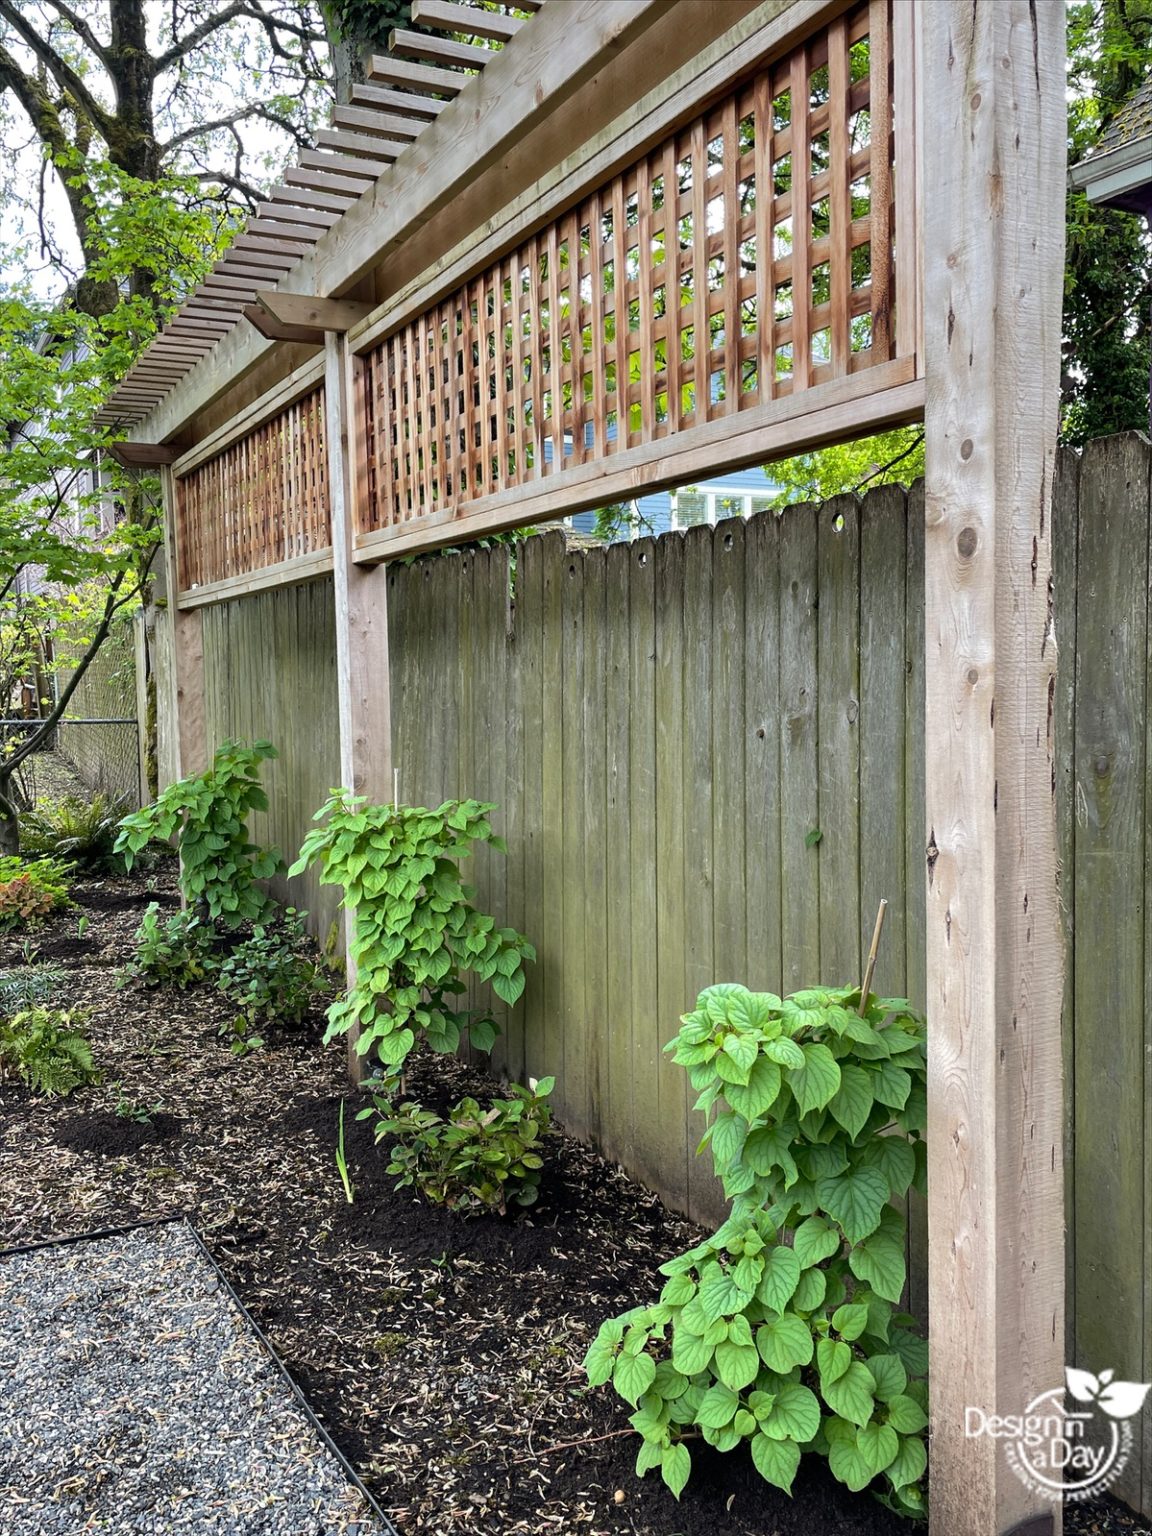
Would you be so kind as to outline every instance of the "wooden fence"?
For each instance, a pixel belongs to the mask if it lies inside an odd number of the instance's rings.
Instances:
[[[561,1119],[678,1206],[709,1220],[719,1208],[683,1074],[660,1051],[699,989],[718,979],[777,989],[856,978],[879,896],[891,902],[877,977],[882,990],[924,1000],[923,631],[922,495],[891,489],[614,547],[574,550],[557,534],[378,570],[388,584],[395,751],[402,799],[421,804],[463,794],[496,801],[510,857],[481,853],[476,872],[484,904],[531,936],[541,955],[497,1050],[497,1065],[516,1075],[556,1073]],[[1146,872],[1152,812],[1148,709],[1150,458],[1148,442],[1132,434],[1061,454],[1053,499],[1056,559],[1054,634],[1061,653],[1056,710],[1063,903],[1067,928],[1068,1348],[1069,1360],[1131,1380],[1152,1380],[1152,1080],[1152,949]],[[210,736],[270,734],[284,755],[269,773],[278,840],[293,852],[337,767],[330,585],[319,582],[206,610],[204,644]],[[1152,1418],[1117,1491],[1135,1506],[1152,1506]],[[911,1209],[911,1304],[926,1310],[923,1212]],[[315,891],[291,894],[317,911]]]

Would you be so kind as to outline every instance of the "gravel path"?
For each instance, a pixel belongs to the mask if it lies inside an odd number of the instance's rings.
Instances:
[[[318,1438],[292,1393],[183,1225],[175,1224],[0,1259],[0,1536],[139,1536],[225,1536],[383,1536],[384,1528],[368,1515],[338,1462]]]

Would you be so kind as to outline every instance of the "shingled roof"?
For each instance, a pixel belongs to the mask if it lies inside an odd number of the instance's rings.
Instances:
[[[1106,154],[1136,140],[1152,138],[1152,76],[1150,76],[1109,124],[1100,137],[1094,156]],[[1150,157],[1149,172],[1152,176],[1152,157]]]
[[[1104,130],[1094,151],[1070,170],[1069,179],[1073,187],[1084,191],[1091,202],[1142,214],[1152,222],[1152,80],[1150,76]]]

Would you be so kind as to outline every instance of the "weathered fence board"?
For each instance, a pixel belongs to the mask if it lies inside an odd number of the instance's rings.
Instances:
[[[205,701],[207,738],[211,749],[227,738],[272,740],[280,755],[263,767],[263,781],[268,791],[269,813],[252,817],[250,829],[256,842],[276,845],[292,861],[315,813],[339,778],[334,605],[331,581],[326,580],[244,598],[204,610]],[[310,871],[292,882],[275,881],[276,894],[311,913],[313,931],[325,942],[337,915],[337,895]]]
[[[890,900],[878,987],[924,1001],[923,494],[885,488],[863,498],[593,551],[570,549],[556,532],[505,549],[455,554],[378,572],[389,584],[395,748],[403,800],[435,804],[450,794],[492,799],[511,853],[476,860],[482,902],[529,934],[540,954],[512,1016],[496,1062],[514,1073],[556,1074],[559,1115],[674,1203],[710,1220],[720,1209],[684,1076],[660,1051],[702,984],[732,978],[771,988],[855,979],[880,895]],[[1054,700],[1063,897],[1069,952],[1065,1015],[1070,1155],[1068,1358],[1136,1381],[1152,1378],[1152,1176],[1149,1171],[1152,1050],[1147,814],[1152,770],[1148,741],[1150,446],[1129,435],[1060,458],[1055,488],[1054,628],[1062,662]],[[293,851],[336,771],[331,588],[322,583],[245,598],[205,612],[205,665],[210,735],[271,735],[283,754],[268,770],[274,816],[256,829]],[[926,1311],[924,1205],[910,1199],[910,1305]],[[1152,1507],[1152,1446],[1142,1446],[1117,1488],[1130,1503]],[[330,922],[331,895],[297,884],[292,898]]]

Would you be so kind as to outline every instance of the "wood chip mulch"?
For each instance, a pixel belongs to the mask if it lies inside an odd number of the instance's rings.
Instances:
[[[90,1038],[104,1081],[66,1101],[38,1100],[17,1087],[0,1087],[0,1248],[176,1213],[187,1214],[324,1423],[401,1532],[454,1536],[885,1536],[913,1529],[869,1497],[848,1494],[816,1458],[806,1458],[791,1500],[763,1482],[742,1453],[722,1457],[697,1444],[693,1477],[679,1505],[657,1480],[634,1476],[636,1445],[621,1405],[609,1390],[589,1391],[578,1364],[599,1321],[656,1295],[660,1262],[697,1242],[702,1234],[593,1152],[561,1134],[552,1138],[539,1206],[508,1220],[447,1214],[395,1190],[344,1075],[342,1051],[320,1046],[321,1014],[300,1031],[266,1031],[267,1049],[236,1059],[216,1033],[233,1011],[212,987],[160,992],[116,984],[144,907],[151,898],[177,905],[170,870],[148,880],[92,879],[73,892],[82,909],[60,915],[29,935],[0,937],[0,968],[45,963],[61,968],[55,1004],[91,1009]],[[484,1086],[466,1064],[435,1058],[413,1072],[413,1095],[436,1107]],[[1067,1511],[1065,1531],[1103,1536],[1151,1530],[1111,1503]],[[355,1204],[346,1204],[334,1161],[338,1108],[343,1096]],[[122,1097],[153,1112],[148,1126],[115,1115]]]

